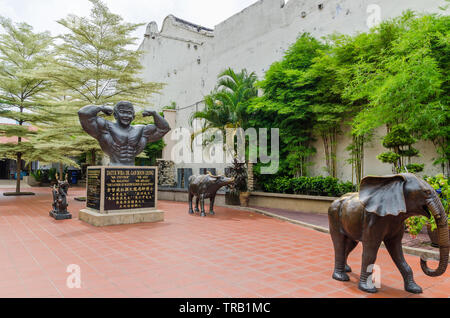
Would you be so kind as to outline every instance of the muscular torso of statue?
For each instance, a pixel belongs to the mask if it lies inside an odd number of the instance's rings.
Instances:
[[[147,143],[147,138],[142,134],[145,127],[141,125],[137,126],[129,126],[127,130],[117,126],[117,124],[106,121],[105,126],[101,129],[99,138],[98,139],[100,146],[105,153],[110,157],[111,165],[122,165],[133,166],[135,157],[143,151]]]
[[[110,158],[110,165],[115,166],[134,166],[134,161],[136,156],[143,151],[147,143],[161,139],[170,129],[167,121],[154,111],[144,111],[142,116],[153,116],[155,125],[136,125],[132,126],[131,123],[134,118],[134,109],[129,102],[120,102],[126,105],[118,104],[114,109],[104,106],[85,106],[78,112],[81,125],[86,132],[98,140],[101,148]],[[109,115],[113,113],[117,121],[113,123],[101,117],[96,116],[99,112],[103,112]]]

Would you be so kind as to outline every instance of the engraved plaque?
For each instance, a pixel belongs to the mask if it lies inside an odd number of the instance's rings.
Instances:
[[[101,188],[101,169],[88,169],[87,176],[87,202],[86,204],[88,208],[92,208],[98,210],[100,210]]]
[[[105,182],[104,205],[105,211],[150,208],[155,208],[156,199],[155,194],[155,184],[156,168],[144,168],[140,169],[128,168],[109,168],[105,168]]]

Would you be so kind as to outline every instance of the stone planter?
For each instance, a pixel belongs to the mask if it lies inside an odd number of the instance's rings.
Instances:
[[[239,196],[240,202],[240,206],[244,207],[248,207],[249,200],[250,194],[250,192],[241,192]]]
[[[253,207],[262,207],[276,209],[282,209],[301,212],[324,214],[328,214],[328,210],[331,203],[338,198],[332,197],[305,195],[258,192],[252,191],[250,196],[249,205]]]
[[[233,205],[237,206],[241,204],[240,203],[239,195],[238,195],[233,192],[226,192],[225,195],[225,204],[228,205]]]
[[[38,186],[42,186],[42,182],[41,181],[37,181],[33,176],[25,176],[23,179],[25,183],[29,185],[30,186],[34,187]]]

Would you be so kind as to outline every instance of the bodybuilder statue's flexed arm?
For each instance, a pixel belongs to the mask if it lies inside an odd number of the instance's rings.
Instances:
[[[154,120],[154,125],[138,125],[132,126],[131,124],[135,117],[135,113],[133,105],[129,102],[120,102],[113,108],[106,106],[86,106],[78,111],[79,119],[83,129],[90,135],[98,140],[102,149],[110,158],[110,164],[117,166],[134,166],[134,160],[137,155],[142,152],[148,142],[157,141],[170,131],[169,123],[155,111],[149,110],[143,112],[143,116],[153,116]],[[101,117],[97,116],[100,111],[108,115],[113,114],[117,122],[113,123]]]

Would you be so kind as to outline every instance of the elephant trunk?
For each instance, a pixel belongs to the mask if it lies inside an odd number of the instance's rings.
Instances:
[[[436,195],[427,205],[428,209],[430,210],[436,222],[439,240],[438,241],[440,253],[439,264],[437,269],[433,270],[428,267],[425,259],[421,258],[421,267],[424,273],[429,276],[434,277],[442,275],[446,271],[448,263],[449,257],[449,235],[448,222],[446,214],[443,206],[438,197]]]

